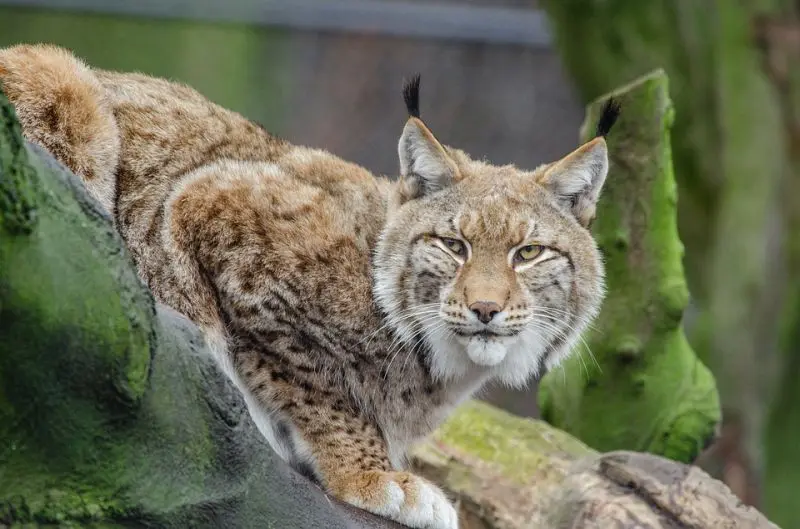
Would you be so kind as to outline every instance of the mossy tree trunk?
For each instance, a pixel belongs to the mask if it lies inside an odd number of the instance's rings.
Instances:
[[[608,292],[600,315],[587,338],[587,349],[546,376],[540,387],[540,407],[545,420],[567,431],[599,450],[627,449],[651,452],[690,463],[713,437],[721,416],[714,378],[688,345],[681,323],[688,296],[681,260],[683,251],[676,226],[676,187],[672,172],[669,132],[674,115],[665,72],[659,70],[611,94],[623,105],[620,120],[608,137],[611,165],[593,230],[606,262]],[[606,95],[590,105],[581,138],[589,140]]]
[[[785,151],[789,161],[782,184],[780,205],[784,225],[786,261],[786,278],[784,302],[781,313],[780,349],[783,357],[782,372],[769,418],[766,443],[765,502],[764,507],[775,515],[787,527],[800,526],[800,512],[797,508],[795,491],[800,481],[800,452],[797,448],[797,438],[800,433],[800,386],[796,383],[800,372],[800,5],[794,0],[784,0],[777,15],[758,17],[755,22],[755,34],[761,50],[764,70],[771,82],[779,104],[785,137]]]
[[[725,419],[722,448],[721,474],[745,501],[758,505],[762,503],[765,433],[769,408],[778,378],[780,314],[784,300],[786,276],[780,205],[781,182],[787,169],[779,108],[768,80],[763,73],[758,49],[752,34],[753,18],[760,7],[768,7],[776,2],[749,5],[721,1],[715,3],[718,20],[718,39],[716,60],[717,86],[720,101],[718,120],[725,133],[720,143],[721,165],[725,177],[707,275],[709,293],[707,304],[709,359],[719,383]]]
[[[561,53],[582,94],[588,99],[654,66],[664,67],[670,76],[677,113],[672,135],[680,199],[678,220],[681,236],[687,246],[686,265],[695,316],[687,327],[692,344],[716,376],[725,417],[722,440],[713,453],[721,456],[703,461],[719,475],[723,475],[745,501],[759,504],[764,426],[780,359],[777,337],[785,296],[786,265],[780,240],[785,229],[777,205],[787,167],[779,107],[762,70],[752,31],[753,16],[760,13],[774,13],[779,0],[757,0],[749,2],[674,0],[655,0],[651,2],[611,1],[544,0],[543,5],[551,17]]]

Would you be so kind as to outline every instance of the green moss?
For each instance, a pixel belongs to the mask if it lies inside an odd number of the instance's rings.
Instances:
[[[36,195],[24,143],[14,109],[5,96],[0,91],[0,229],[8,235],[22,234],[29,233],[35,221],[36,203]]]
[[[66,180],[53,176],[52,169],[27,150],[11,105],[0,93],[0,176],[0,219],[0,337],[0,483],[0,505],[21,523],[80,525],[111,518],[124,509],[122,498],[127,448],[112,438],[125,428],[118,418],[134,408],[145,392],[153,331],[153,306],[124,252],[107,244],[116,242],[112,227],[102,224],[89,202],[76,200]]]
[[[56,525],[60,527],[91,527],[96,528],[117,527],[116,523],[110,525],[107,521],[124,514],[120,511],[118,503],[96,498],[90,490],[83,494],[77,493],[68,488],[69,483],[62,483],[61,486],[41,490],[32,501],[26,496],[19,494],[12,496],[6,500],[0,499],[0,520],[7,520],[12,522],[11,526],[31,524],[38,526]]]
[[[480,401],[470,401],[464,405],[446,422],[437,431],[434,437],[450,447],[497,466],[504,477],[524,483],[530,480],[534,474],[544,472],[557,454],[567,454],[571,457],[593,454],[592,450],[575,438],[540,421],[519,418]]]

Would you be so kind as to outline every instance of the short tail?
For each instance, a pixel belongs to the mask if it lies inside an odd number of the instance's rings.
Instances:
[[[113,215],[115,195],[115,177],[120,151],[120,136],[113,113],[106,101],[103,87],[91,69],[67,50],[51,45],[21,45],[0,49],[0,82],[3,91],[14,106],[27,139],[42,146],[80,177],[91,195],[96,199]]]

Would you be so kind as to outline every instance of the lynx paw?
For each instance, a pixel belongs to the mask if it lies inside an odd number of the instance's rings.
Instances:
[[[456,510],[440,489],[429,482],[411,473],[400,472],[367,471],[343,479],[340,487],[335,492],[342,500],[376,514],[396,521],[415,529],[458,529],[458,522]]]

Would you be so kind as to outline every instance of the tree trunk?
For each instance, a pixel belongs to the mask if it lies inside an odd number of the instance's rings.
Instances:
[[[673,113],[664,71],[657,71],[611,94],[622,106],[621,116],[608,138],[611,168],[601,197],[593,230],[605,259],[608,291],[600,314],[581,354],[547,375],[540,386],[540,406],[544,420],[571,433],[597,450],[627,449],[651,452],[690,463],[713,437],[720,418],[719,403],[713,378],[688,345],[681,323],[688,296],[681,263],[682,249],[676,226],[676,189],[672,171],[669,135]],[[605,96],[590,105],[582,133],[583,142],[592,137]]]
[[[782,373],[768,421],[766,440],[765,507],[782,524],[788,527],[800,527],[800,513],[797,508],[795,490],[800,480],[800,453],[797,449],[797,439],[800,434],[800,410],[796,407],[800,399],[800,387],[796,382],[800,372],[800,16],[798,3],[794,0],[782,1],[782,11],[778,15],[757,17],[754,26],[757,41],[760,45],[764,70],[771,82],[779,104],[785,139],[784,146],[789,163],[781,182],[781,200],[775,204],[781,208],[785,237],[786,268],[785,301],[781,310],[780,350],[782,357]]]
[[[717,66],[720,107],[719,121],[725,134],[720,150],[725,182],[721,195],[712,256],[708,271],[711,366],[717,376],[727,428],[733,435],[725,442],[732,448],[722,462],[722,475],[744,501],[758,506],[761,501],[766,421],[777,373],[779,320],[786,278],[779,203],[781,182],[787,168],[779,111],[768,81],[762,72],[759,53],[752,35],[753,10],[722,0],[716,1],[719,29]]]

